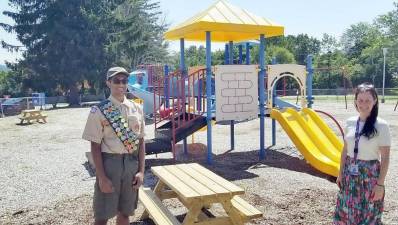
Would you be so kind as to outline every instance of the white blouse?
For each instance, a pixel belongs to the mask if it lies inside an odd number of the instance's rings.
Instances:
[[[358,154],[357,159],[364,160],[379,160],[379,146],[391,146],[391,138],[388,124],[384,119],[377,118],[375,125],[377,132],[374,137],[369,139],[365,136],[361,135],[358,145]],[[347,144],[347,155],[353,158],[354,157],[355,137],[356,126],[358,118],[358,116],[349,118],[346,122],[345,131],[345,140]],[[365,122],[360,121],[359,126],[359,131],[362,130]]]

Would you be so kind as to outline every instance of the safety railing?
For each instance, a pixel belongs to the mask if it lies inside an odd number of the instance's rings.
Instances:
[[[176,134],[180,129],[187,127],[192,124],[192,122],[199,118],[205,113],[206,107],[205,108],[206,100],[206,69],[198,69],[186,76],[182,72],[178,70],[167,75],[162,81],[158,79],[157,87],[163,87],[154,89],[154,117],[155,129],[159,128],[163,121],[171,121],[172,143],[173,154],[175,154]],[[156,104],[161,104],[160,106]]]
[[[167,120],[171,120],[174,116],[174,112],[178,110],[172,110],[172,108],[176,106],[172,105],[170,107],[170,102],[173,102],[174,100],[173,96],[171,96],[171,90],[170,86],[174,83],[176,79],[173,79],[181,72],[178,70],[170,74],[162,80],[163,79],[158,79],[156,84],[153,90],[153,109],[154,115],[153,115],[155,127],[156,130],[160,123]]]

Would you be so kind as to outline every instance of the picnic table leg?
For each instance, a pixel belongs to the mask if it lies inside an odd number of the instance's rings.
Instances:
[[[160,180],[159,180],[156,185],[154,189],[154,193],[159,197],[160,197],[161,193],[165,186],[165,184]],[[147,219],[149,216],[149,214],[147,210],[145,209],[141,216],[140,215],[140,220]]]
[[[203,206],[197,218],[197,221],[195,222],[201,222],[209,219],[210,218],[214,218],[214,216],[208,209],[210,208],[206,208],[206,204],[205,206]]]
[[[149,214],[147,210],[145,209],[141,216],[140,216],[139,220],[143,220],[149,218]]]
[[[204,204],[203,208],[206,209],[210,209],[212,205],[213,204],[208,203],[206,204]]]
[[[188,208],[188,212],[185,217],[183,222],[182,225],[189,225],[194,224],[197,220],[198,217],[201,212],[202,207],[203,209],[203,204],[201,204],[201,202],[194,201]]]
[[[242,219],[239,215],[239,214],[234,208],[232,204],[230,199],[222,202],[222,205],[224,209],[228,215],[231,219],[232,224],[235,225],[244,225],[244,221]]]
[[[154,189],[154,192],[159,198],[160,194],[166,185],[160,180],[159,180],[156,185]]]

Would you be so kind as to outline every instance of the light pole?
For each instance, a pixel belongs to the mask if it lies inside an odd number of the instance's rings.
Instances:
[[[0,101],[1,114],[1,118],[2,118],[6,117],[4,115],[3,106],[1,102]]]
[[[383,79],[382,94],[382,98],[381,103],[384,103],[385,101],[385,94],[384,90],[385,86],[385,68],[386,60],[387,48],[383,48],[382,51],[383,49]]]

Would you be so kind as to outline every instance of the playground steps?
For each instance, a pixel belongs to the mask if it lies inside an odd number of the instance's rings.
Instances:
[[[196,117],[193,121],[192,119],[194,114],[189,113],[185,113],[185,123],[183,123],[184,119],[184,116],[182,112],[178,117],[174,118],[175,121],[180,120],[180,127],[175,127],[180,129],[176,129],[176,138],[175,143],[176,143],[191,135],[200,129],[207,125],[206,117],[198,115],[195,115]],[[171,142],[173,136],[172,129],[172,121],[168,121],[168,122],[164,124],[155,130],[155,138],[161,140],[165,142]],[[191,118],[191,120],[187,122],[188,118]],[[176,126],[178,126],[177,124],[176,122]]]

